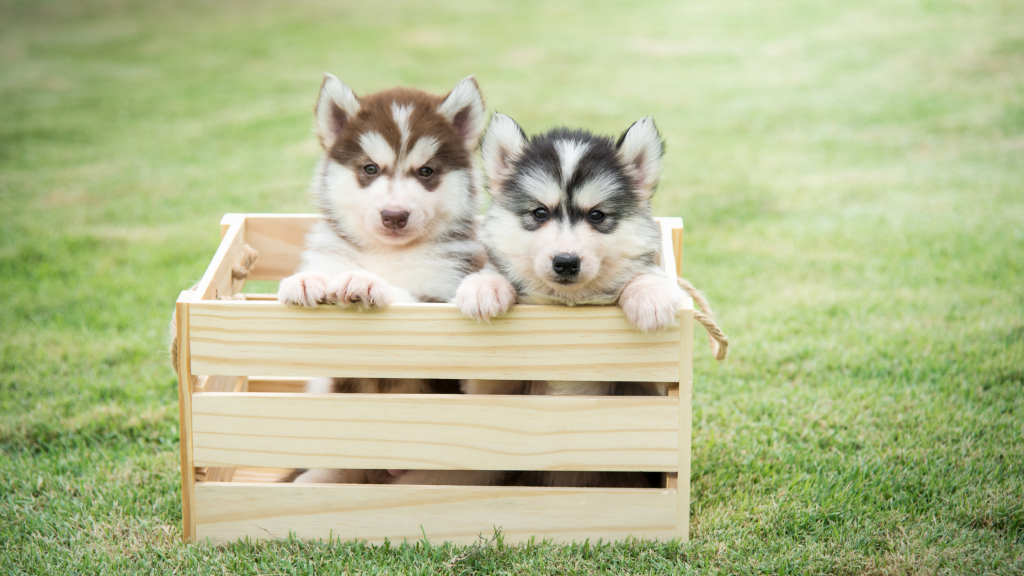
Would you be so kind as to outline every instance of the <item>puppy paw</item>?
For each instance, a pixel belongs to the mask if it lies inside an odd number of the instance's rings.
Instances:
[[[516,291],[510,282],[502,276],[489,272],[480,272],[468,276],[461,282],[453,302],[465,316],[484,322],[495,316],[505,314],[516,301]]]
[[[643,274],[633,279],[625,288],[619,298],[619,304],[630,322],[635,328],[645,333],[655,332],[675,324],[676,314],[682,302],[682,293],[669,279],[653,274]]]
[[[391,304],[392,300],[389,295],[390,285],[380,277],[364,271],[351,271],[342,273],[334,277],[327,286],[327,297],[341,306],[355,306],[366,309],[377,308],[383,308]]]
[[[316,308],[318,304],[325,302],[329,280],[326,276],[313,272],[301,272],[285,278],[280,282],[278,294],[278,301],[284,304],[299,305],[309,308]]]

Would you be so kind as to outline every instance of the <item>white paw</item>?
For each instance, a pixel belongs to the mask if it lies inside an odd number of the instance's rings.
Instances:
[[[342,306],[357,306],[365,309],[376,308],[383,308],[391,304],[392,300],[389,295],[390,285],[380,277],[368,272],[360,271],[352,271],[342,273],[334,277],[327,286],[328,298]]]
[[[676,314],[681,304],[682,298],[682,291],[667,278],[652,274],[642,274],[629,282],[619,297],[619,304],[633,326],[644,333],[656,332],[672,325],[676,320]]]
[[[502,276],[489,272],[479,272],[468,276],[461,282],[453,302],[465,316],[481,321],[487,321],[491,318],[506,313],[516,300],[516,291],[510,282]]]
[[[329,278],[321,274],[313,272],[301,272],[285,278],[280,282],[278,294],[278,301],[284,304],[299,305],[309,308],[315,308],[319,304],[325,302]]]

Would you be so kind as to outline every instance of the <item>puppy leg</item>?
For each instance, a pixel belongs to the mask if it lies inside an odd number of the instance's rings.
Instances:
[[[453,302],[465,316],[481,322],[488,322],[492,317],[505,314],[516,301],[516,292],[511,283],[503,276],[492,270],[485,270],[466,276],[458,288]]]
[[[309,308],[316,308],[318,304],[326,302],[327,287],[330,280],[327,276],[314,272],[299,272],[280,281],[278,295],[278,301],[284,304],[299,305]]]
[[[640,331],[646,333],[655,332],[666,328],[675,322],[675,315],[681,304],[683,295],[677,284],[663,275],[648,273],[636,276],[624,288],[619,298],[618,302],[631,324]]]
[[[327,298],[341,306],[356,306],[364,309],[383,308],[397,302],[414,302],[418,301],[407,291],[390,285],[382,278],[369,272],[358,270],[344,272],[332,278],[326,288]]]

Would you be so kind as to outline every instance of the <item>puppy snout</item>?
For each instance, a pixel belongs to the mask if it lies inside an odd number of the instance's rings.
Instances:
[[[393,229],[401,229],[405,227],[408,221],[409,211],[386,210],[381,211],[381,218],[383,226]]]
[[[552,260],[552,267],[556,274],[562,277],[569,277],[578,274],[580,270],[580,259],[576,254],[560,253],[554,256]]]

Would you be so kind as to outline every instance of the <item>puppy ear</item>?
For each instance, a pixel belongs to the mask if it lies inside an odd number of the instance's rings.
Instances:
[[[439,113],[451,122],[469,150],[475,151],[479,142],[480,135],[483,131],[485,123],[485,109],[482,96],[474,76],[471,75],[461,80],[445,98],[437,109]]]
[[[329,150],[347,124],[360,111],[360,104],[358,99],[350,88],[343,82],[331,74],[325,74],[321,87],[316,109],[316,121],[315,132],[323,148]]]
[[[648,198],[653,194],[661,174],[664,149],[664,143],[652,118],[646,117],[636,122],[622,134],[617,143],[618,155],[623,162],[633,173],[638,189],[644,198]]]
[[[483,140],[482,153],[484,168],[491,185],[489,189],[492,195],[497,195],[508,176],[512,164],[522,152],[527,143],[526,136],[521,128],[514,120],[507,116],[496,112],[492,116]]]

